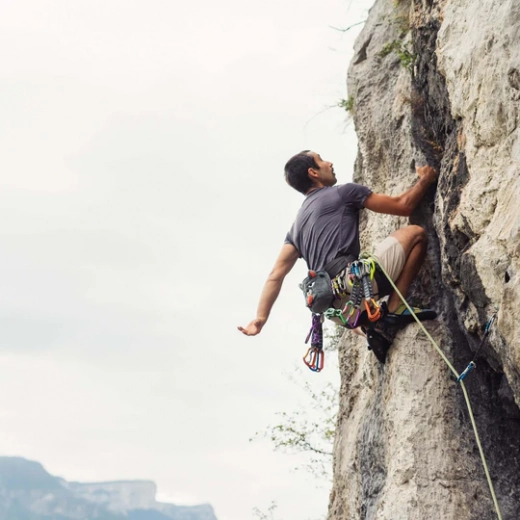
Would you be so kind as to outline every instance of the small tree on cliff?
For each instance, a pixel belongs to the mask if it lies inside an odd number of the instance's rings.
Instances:
[[[252,440],[259,438],[268,438],[273,444],[275,450],[287,453],[303,453],[308,455],[308,462],[301,466],[296,466],[296,470],[304,470],[316,477],[329,483],[332,478],[332,449],[335,433],[339,394],[337,386],[330,382],[325,382],[317,391],[315,379],[311,384],[307,379],[302,383],[303,376],[301,368],[297,368],[298,379],[292,375],[291,379],[302,388],[306,396],[307,406],[287,412],[280,412],[276,414],[278,420],[277,424],[267,426],[266,431],[256,433]],[[332,353],[336,351],[344,329],[333,325],[326,328],[325,339],[325,350],[329,353],[327,365],[332,370],[330,361]]]

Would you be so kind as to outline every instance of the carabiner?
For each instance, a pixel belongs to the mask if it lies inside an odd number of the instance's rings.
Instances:
[[[354,305],[352,301],[350,299],[345,305],[341,311],[342,314],[347,316],[350,317],[354,310]]]
[[[376,272],[376,266],[375,262],[371,257],[369,260],[371,265],[370,270],[370,279],[373,280]]]
[[[488,321],[485,327],[485,333],[486,335],[489,331],[496,318],[498,311],[495,311],[495,312],[492,316]]]
[[[378,320],[381,316],[381,310],[379,306],[375,301],[373,298],[368,301],[369,300],[365,300],[365,308],[366,308],[369,320],[373,322]],[[372,312],[370,303],[374,306],[374,311]]]
[[[305,364],[311,371],[315,372],[319,372],[323,369],[324,365],[324,353],[322,348],[314,347],[310,347],[307,352],[303,358]]]
[[[348,325],[347,319],[346,321],[344,317],[342,310],[338,309],[330,308],[326,311],[325,311],[324,315],[327,319],[331,319],[336,317],[340,319],[344,327]]]
[[[457,381],[458,382],[460,382],[464,380],[467,376],[476,366],[475,362],[471,361],[463,372],[458,376]]]
[[[352,311],[351,315],[349,317],[348,324],[350,327],[351,328],[356,328],[361,314],[361,310],[359,308],[355,319],[353,324],[350,321],[350,319],[353,313]],[[355,309],[352,310],[354,311]]]

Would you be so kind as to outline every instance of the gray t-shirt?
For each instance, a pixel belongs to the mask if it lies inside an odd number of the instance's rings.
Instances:
[[[316,270],[322,270],[328,262],[343,254],[358,256],[360,252],[359,233],[359,210],[364,208],[365,199],[373,192],[368,188],[359,184],[350,183],[342,185],[316,189],[307,195],[284,242],[289,243],[295,247],[306,262],[309,269]]]

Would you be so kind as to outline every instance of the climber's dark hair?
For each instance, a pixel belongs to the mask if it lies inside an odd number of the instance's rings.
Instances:
[[[311,150],[305,150],[291,157],[286,164],[284,169],[286,182],[292,187],[301,193],[306,194],[309,189],[314,185],[308,175],[308,169],[311,168],[318,170],[320,169],[313,156],[307,154]]]

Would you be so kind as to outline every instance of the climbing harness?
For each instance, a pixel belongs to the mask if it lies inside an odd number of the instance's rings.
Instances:
[[[473,358],[470,362],[466,368],[457,378],[457,382],[464,380],[469,374],[472,370],[476,368],[476,363],[475,361],[489,333],[490,329],[496,318],[498,311],[499,310],[495,310],[494,314],[492,316],[488,321],[485,327],[484,333],[482,338],[474,354]]]
[[[342,257],[343,264],[335,262],[334,268],[342,267],[340,271],[333,277],[329,274],[328,269],[321,271],[309,271],[307,276],[300,285],[304,295],[307,307],[313,312],[311,328],[305,342],[307,344],[311,338],[311,345],[303,359],[305,364],[314,372],[320,372],[324,365],[323,338],[323,318],[331,319],[335,317],[340,319],[343,326],[352,329],[367,321],[374,322],[383,317],[381,308],[374,298],[372,282],[377,270],[376,262],[371,258],[361,258],[344,265],[346,257]],[[333,307],[334,302],[343,300],[348,297],[350,298],[341,310]],[[364,310],[361,308],[364,301]]]
[[[472,360],[469,365],[473,363],[473,367],[468,366],[462,374],[458,373],[424,326],[397,287],[391,279],[377,258],[372,256],[379,266],[379,267],[390,283],[393,289],[398,295],[403,303],[426,335],[434,347],[438,352],[456,378],[461,387],[465,399],[479,452],[481,457],[482,463],[490,491],[494,505],[497,514],[498,520],[502,520],[502,517],[491,478],[489,472],[484,452],[481,443],[468,394],[464,384],[463,380],[476,365]],[[479,347],[480,348],[495,318],[496,312],[486,326],[486,331]],[[460,376],[466,372],[463,378]]]
[[[381,311],[380,307],[374,298],[372,282],[376,272],[376,265],[373,259],[361,259],[351,262],[346,272],[343,271],[331,280],[333,293],[336,299],[339,300],[349,297],[349,299],[342,309],[329,308],[324,314],[326,318],[338,317],[344,326],[350,328],[355,328],[359,325],[362,312],[362,306],[363,300],[367,318],[370,321],[377,321],[381,316]],[[347,284],[351,288],[348,292]]]

